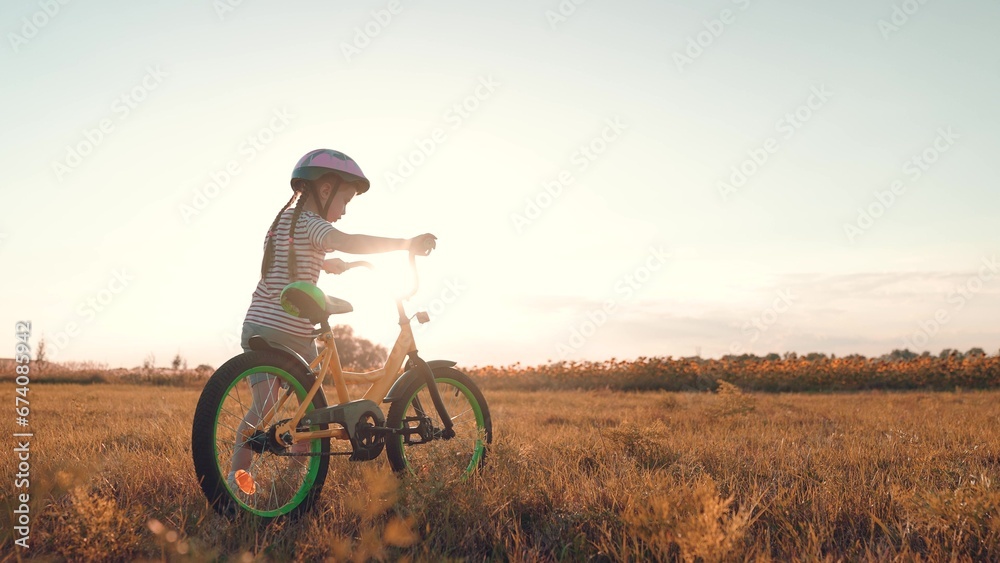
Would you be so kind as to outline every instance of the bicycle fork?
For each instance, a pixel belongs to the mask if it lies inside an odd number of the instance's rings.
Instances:
[[[423,376],[435,407],[443,423],[444,427],[441,437],[446,440],[455,436],[455,432],[453,429],[453,422],[447,411],[433,375],[432,371],[425,361],[419,357],[415,350],[409,353],[409,360],[414,367],[419,370]]]

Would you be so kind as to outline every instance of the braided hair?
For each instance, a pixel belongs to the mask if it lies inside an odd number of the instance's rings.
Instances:
[[[319,209],[324,216],[333,198],[343,183],[343,179],[334,172],[321,177],[316,181],[333,180],[334,188],[325,204],[321,200],[315,182],[302,179],[298,180],[293,186],[294,192],[292,196],[277,214],[268,231],[266,246],[261,268],[261,278],[263,279],[274,262],[275,246],[278,225],[282,215],[294,202],[295,206],[289,227],[288,241],[289,245],[288,257],[289,281],[296,281],[297,273],[297,263],[295,252],[294,238],[297,223],[309,194],[313,196]]]
[[[275,251],[275,238],[277,233],[277,229],[282,213],[291,206],[300,195],[301,191],[296,189],[291,197],[278,213],[268,230],[264,255],[261,268],[261,278],[263,279],[273,263]]]
[[[294,209],[289,227],[288,240],[289,247],[288,256],[289,281],[293,282],[297,280],[297,262],[295,254],[295,250],[294,237],[297,224],[306,200],[308,196],[304,195],[298,199]],[[306,193],[316,193],[311,185]]]

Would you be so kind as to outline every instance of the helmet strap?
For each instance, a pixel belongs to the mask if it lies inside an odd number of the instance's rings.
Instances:
[[[318,208],[320,209],[321,217],[325,220],[328,211],[342,183],[342,179],[338,176],[334,176],[335,179],[333,183],[333,187],[325,202],[321,202],[318,190],[314,189],[313,194]]]

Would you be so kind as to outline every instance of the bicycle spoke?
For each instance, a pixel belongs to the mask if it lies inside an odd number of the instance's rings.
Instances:
[[[220,414],[224,414],[229,416],[236,420],[240,420],[240,421],[244,418],[244,414],[239,414],[241,413],[234,412],[227,408],[228,407],[223,406],[222,411]]]
[[[238,384],[235,389],[236,393],[235,397],[230,396],[237,402],[237,404],[243,412],[247,412],[248,410],[240,394],[240,389],[241,385]]]
[[[418,417],[419,416],[427,416],[423,409],[419,396],[419,395],[414,397],[413,402],[413,407]]]

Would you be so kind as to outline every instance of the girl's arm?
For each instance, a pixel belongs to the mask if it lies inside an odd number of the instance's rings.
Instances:
[[[415,243],[419,244],[414,248],[422,248],[428,239],[432,240],[437,238],[429,234],[421,235],[412,239],[404,239],[380,237],[360,234],[352,235],[333,229],[327,233],[323,240],[324,246],[328,252],[337,251],[352,254],[368,254],[381,253],[399,250],[409,250]]]

